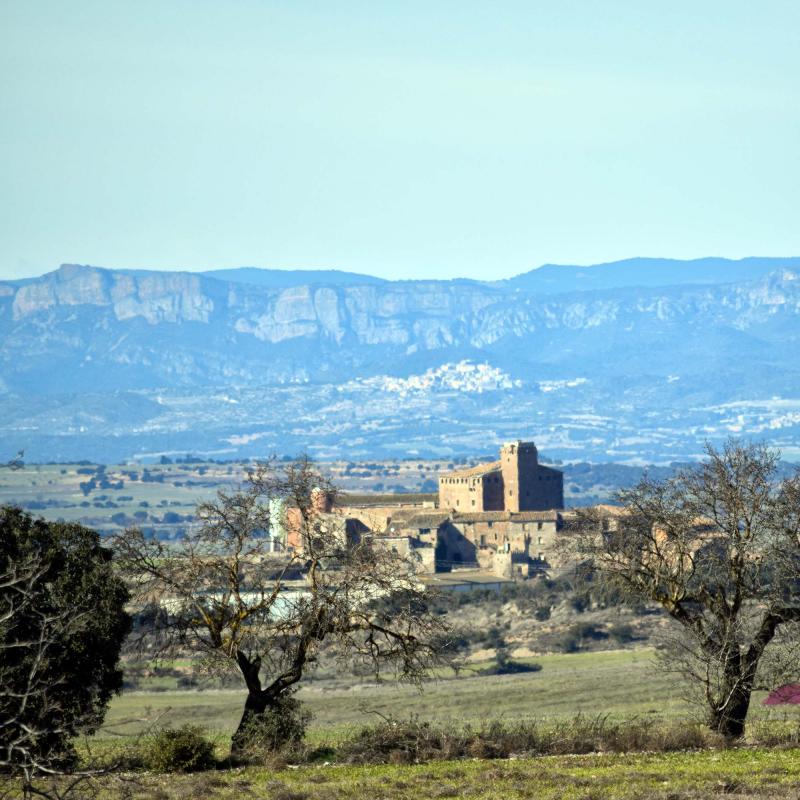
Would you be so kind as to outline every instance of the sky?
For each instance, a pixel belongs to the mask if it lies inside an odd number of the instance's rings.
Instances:
[[[795,0],[659,0],[438,2],[325,2],[252,0],[0,1],[0,278],[40,275],[66,261],[118,268],[207,269],[248,265],[275,268],[338,268],[393,278],[503,278],[549,263],[588,264],[636,256],[674,257],[800,255],[797,188],[800,184],[800,4]]]

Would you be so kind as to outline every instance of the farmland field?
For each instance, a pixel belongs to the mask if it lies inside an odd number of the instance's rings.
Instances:
[[[107,533],[132,525],[151,529],[153,533],[166,538],[178,537],[193,519],[197,503],[212,498],[216,491],[241,484],[249,462],[216,462],[190,459],[172,463],[88,464],[28,464],[18,471],[0,470],[0,504],[15,504],[51,520],[79,521]],[[434,500],[439,472],[477,462],[477,458],[452,460],[414,459],[358,463],[338,461],[320,463],[320,468],[329,475],[335,485],[350,495],[355,502],[384,502],[400,491],[409,499],[415,493],[424,492],[424,499]],[[565,472],[565,500],[568,507],[607,500],[614,488],[634,482],[641,475],[641,469],[619,465],[567,464],[562,467]]]
[[[535,661],[543,667],[540,672],[500,676],[479,676],[441,679],[426,684],[421,693],[414,688],[387,683],[381,685],[353,683],[349,686],[312,683],[298,694],[314,715],[309,735],[312,742],[340,736],[350,729],[377,721],[376,711],[386,717],[404,718],[415,717],[440,723],[469,723],[477,725],[491,719],[515,720],[535,717],[542,720],[564,720],[582,714],[587,716],[608,715],[615,718],[648,717],[671,719],[696,716],[695,711],[686,703],[672,678],[654,669],[652,649],[640,649],[536,656]],[[239,718],[245,696],[241,690],[128,692],[113,700],[101,738],[115,738],[142,730],[146,719],[159,715],[159,724],[176,726],[187,722],[200,725],[222,737],[231,734]],[[763,715],[759,694],[755,696],[752,714],[755,719]]]

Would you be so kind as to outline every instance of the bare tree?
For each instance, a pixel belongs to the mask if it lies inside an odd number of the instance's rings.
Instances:
[[[743,735],[752,692],[761,667],[778,655],[780,638],[784,646],[798,633],[795,624],[800,618],[800,473],[779,481],[779,453],[758,444],[744,444],[731,439],[721,450],[706,446],[707,459],[699,465],[679,471],[673,478],[659,482],[645,478],[635,487],[617,494],[623,509],[617,514],[589,512],[584,515],[590,534],[581,538],[580,549],[612,584],[634,597],[657,602],[680,627],[667,652],[667,663],[701,691],[710,727],[729,738]]]
[[[177,549],[148,538],[137,530],[128,530],[115,541],[119,560],[140,603],[157,603],[162,611],[155,615],[156,638],[163,646],[180,648],[202,655],[209,665],[239,671],[247,689],[243,716],[233,740],[234,750],[243,744],[248,726],[280,705],[313,665],[323,642],[334,641],[341,659],[368,662],[376,671],[390,668],[400,680],[420,681],[437,655],[433,640],[444,628],[439,618],[428,610],[424,592],[409,562],[372,542],[349,539],[342,517],[326,512],[333,489],[307,458],[287,465],[262,464],[251,473],[243,490],[218,494],[217,500],[198,507],[199,526],[190,531]],[[286,527],[288,541],[282,552],[275,552],[275,530]]]

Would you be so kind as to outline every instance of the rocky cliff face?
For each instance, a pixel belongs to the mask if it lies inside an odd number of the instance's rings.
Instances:
[[[202,323],[230,335],[236,333],[272,345],[300,340],[324,342],[338,348],[384,346],[419,351],[454,346],[484,348],[509,336],[520,337],[547,330],[583,331],[620,324],[642,325],[684,320],[690,324],[702,317],[704,324],[729,325],[743,330],[778,316],[800,314],[800,272],[781,270],[754,281],[714,286],[627,288],[544,296],[490,285],[450,282],[405,282],[358,286],[298,285],[278,290],[230,283],[189,273],[121,272],[66,264],[58,270],[22,287],[0,283],[0,301],[12,311],[4,320],[7,334],[13,336],[16,326],[46,321],[56,325],[98,312],[107,329],[138,320],[155,327],[164,324]]]
[[[185,273],[146,273],[130,274],[76,265],[63,265],[60,269],[18,289],[15,294],[12,305],[13,319],[18,320],[56,308],[72,306],[94,306],[107,308],[117,321],[121,321],[140,316],[150,323],[190,321],[208,322],[214,309],[213,294],[198,276]]]

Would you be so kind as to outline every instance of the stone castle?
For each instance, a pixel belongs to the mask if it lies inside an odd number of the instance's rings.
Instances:
[[[563,523],[563,473],[539,463],[535,443],[516,441],[502,446],[499,460],[467,469],[453,471],[440,475],[438,503],[396,495],[397,502],[327,507],[319,513],[349,541],[367,539],[417,561],[420,572],[429,573],[478,571],[502,578],[524,578],[545,573],[556,564],[556,540]]]
[[[447,473],[439,477],[439,508],[465,512],[503,511],[518,512],[563,509],[563,472],[539,464],[537,448],[534,443],[517,441],[502,446],[499,460],[470,468]]]

